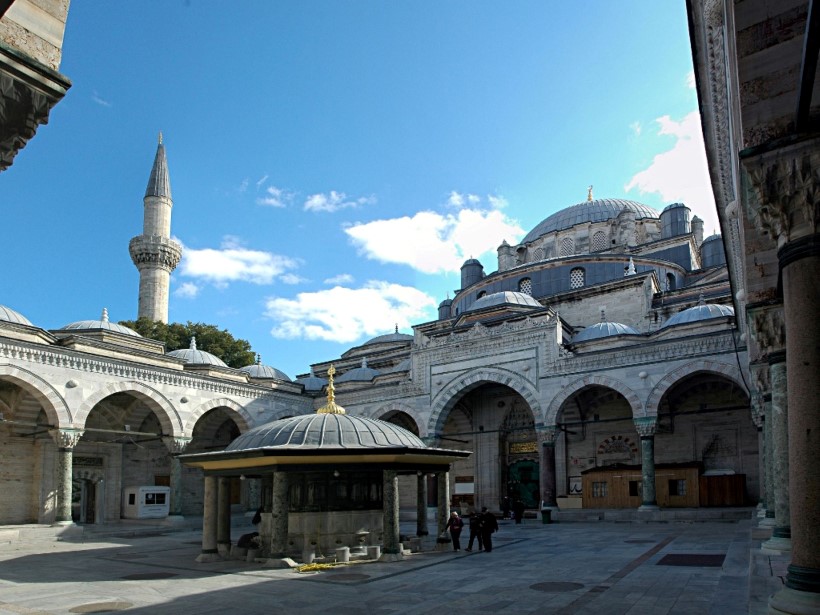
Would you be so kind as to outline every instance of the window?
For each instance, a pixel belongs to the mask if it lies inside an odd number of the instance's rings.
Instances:
[[[592,498],[602,498],[607,497],[608,491],[607,482],[592,482]]]
[[[569,256],[574,254],[574,240],[570,237],[566,237],[561,241],[560,248],[560,257]]]
[[[666,278],[666,291],[672,291],[676,290],[676,280],[674,274],[670,273],[667,273]]]
[[[544,259],[545,254],[543,248],[539,248],[534,251],[533,256],[533,261],[540,261]]]
[[[574,289],[583,287],[585,283],[585,270],[582,268],[573,268],[570,273],[570,288]]]
[[[684,496],[687,494],[686,479],[674,479],[668,481],[669,496]]]
[[[530,278],[525,278],[520,280],[518,286],[519,292],[532,296],[533,293],[532,288],[532,282]]]
[[[591,252],[596,252],[604,250],[608,248],[606,234],[602,231],[597,231],[593,236],[591,244]]]
[[[486,291],[480,291],[477,296],[477,299],[479,299],[487,295]]]
[[[629,497],[642,497],[642,481],[629,481]]]

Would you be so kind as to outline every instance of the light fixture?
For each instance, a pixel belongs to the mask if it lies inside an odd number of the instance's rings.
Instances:
[[[340,474],[338,470],[334,470],[333,472],[333,476],[336,478],[338,478]]]
[[[242,481],[246,480],[246,478],[244,474],[241,474],[239,478]]]

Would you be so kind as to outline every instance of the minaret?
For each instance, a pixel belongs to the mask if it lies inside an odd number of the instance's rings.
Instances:
[[[170,231],[172,200],[166,155],[160,132],[157,151],[144,198],[144,217],[143,234],[132,238],[129,245],[130,255],[140,274],[138,306],[138,318],[145,318],[168,323],[169,286],[171,273],[179,263],[183,247],[177,242],[171,239]]]

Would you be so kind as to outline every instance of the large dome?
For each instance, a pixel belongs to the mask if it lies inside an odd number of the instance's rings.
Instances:
[[[552,214],[541,222],[528,233],[521,243],[526,244],[531,242],[546,234],[570,228],[578,224],[589,222],[600,222],[616,218],[623,211],[630,211],[634,213],[637,219],[650,218],[659,219],[658,211],[635,201],[619,199],[595,199],[571,206]]]
[[[421,439],[410,432],[389,422],[344,414],[312,414],[282,419],[257,427],[237,437],[225,450],[235,451],[274,447],[292,449],[356,449],[391,448],[401,447],[423,449],[427,448]]]

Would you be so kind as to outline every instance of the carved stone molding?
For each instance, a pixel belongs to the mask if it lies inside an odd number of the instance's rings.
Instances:
[[[133,263],[139,268],[146,266],[153,266],[162,268],[169,272],[173,271],[181,260],[182,248],[179,243],[171,239],[159,236],[147,236],[141,235],[132,238],[129,244],[129,250]]]
[[[62,449],[74,449],[85,432],[79,429],[52,429],[48,432],[54,440],[57,446]]]
[[[536,436],[538,443],[544,446],[549,446],[554,445],[559,434],[559,429],[555,426],[536,426]]]
[[[766,356],[785,349],[786,339],[785,323],[782,303],[768,305],[753,305],[747,306],[747,315],[751,334],[759,346],[762,354]]]
[[[655,435],[657,428],[657,417],[638,417],[633,419],[636,430],[641,437],[650,437]]]
[[[751,191],[746,204],[750,219],[758,230],[769,234],[776,242],[779,249],[787,243],[817,233],[820,216],[820,139],[814,138],[794,142],[759,153],[755,150],[743,153],[741,159]]]
[[[769,374],[769,366],[767,361],[760,361],[750,364],[750,369],[752,380],[752,384],[753,388],[758,395],[763,396],[771,393],[771,388]]]
[[[182,454],[185,451],[192,438],[182,437],[162,436],[162,440],[166,447],[172,455]]]
[[[764,401],[763,396],[759,394],[756,394],[751,397],[751,418],[753,423],[759,430],[763,428],[765,418]]]

